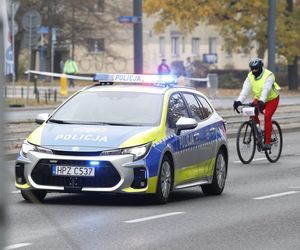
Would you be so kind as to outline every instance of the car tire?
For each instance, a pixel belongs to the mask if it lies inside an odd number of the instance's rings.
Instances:
[[[27,201],[29,201],[33,203],[39,203],[43,201],[47,194],[47,192],[43,190],[21,190],[21,194],[23,198]]]
[[[219,195],[222,193],[225,186],[225,182],[227,173],[227,162],[224,151],[220,149],[216,157],[215,165],[214,170],[212,183],[210,184],[205,185],[201,185],[202,190],[204,194],[209,195]]]
[[[165,156],[164,157],[161,164],[158,178],[157,187],[157,191],[155,195],[155,199],[156,203],[161,204],[165,204],[169,201],[169,197],[172,190],[173,183],[173,179],[172,164],[169,158],[170,157]]]

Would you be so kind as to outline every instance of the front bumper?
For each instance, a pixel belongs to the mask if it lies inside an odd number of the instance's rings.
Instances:
[[[133,155],[92,156],[83,156],[47,154],[39,152],[30,151],[26,158],[21,154],[18,155],[15,166],[16,180],[16,187],[19,189],[37,189],[58,192],[126,192],[135,193],[146,192],[149,187],[149,173],[144,160],[133,162]],[[56,176],[52,174],[52,165],[80,166],[87,166],[90,161],[98,161],[99,165],[95,167],[95,177],[66,176]]]

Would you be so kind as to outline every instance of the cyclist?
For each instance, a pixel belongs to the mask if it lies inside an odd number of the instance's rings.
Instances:
[[[279,93],[280,87],[275,81],[275,77],[273,73],[269,70],[263,67],[263,63],[262,59],[258,58],[253,58],[249,63],[250,71],[247,77],[244,82],[243,87],[238,98],[234,102],[233,107],[235,110],[243,103],[251,89],[254,96],[253,104],[261,111],[265,110],[264,114],[265,126],[264,124],[265,134],[265,145],[263,146],[263,150],[271,150],[270,140],[271,142],[272,124],[272,117],[276,110],[279,102]],[[255,118],[256,123],[260,124],[260,122],[257,111]]]

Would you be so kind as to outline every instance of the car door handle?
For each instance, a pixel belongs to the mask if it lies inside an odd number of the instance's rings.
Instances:
[[[198,132],[196,133],[193,134],[194,139],[198,140],[200,134]]]
[[[213,133],[217,130],[215,129],[217,128],[213,127],[208,130],[212,133]]]

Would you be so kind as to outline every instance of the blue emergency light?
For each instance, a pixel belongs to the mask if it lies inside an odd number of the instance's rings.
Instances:
[[[100,164],[100,162],[98,161],[91,161],[89,162],[91,166],[99,166]]]

